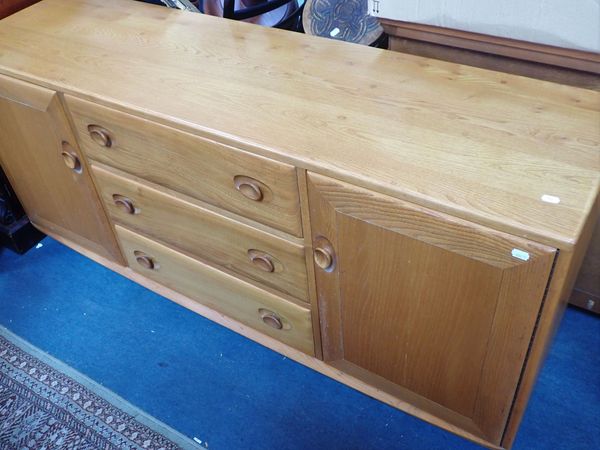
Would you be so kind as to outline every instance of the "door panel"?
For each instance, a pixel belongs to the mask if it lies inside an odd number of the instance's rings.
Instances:
[[[354,218],[338,217],[339,236],[360,236],[360,243],[349,239],[340,239],[337,249],[341,274],[341,296],[344,300],[342,311],[344,356],[346,360],[465,415],[471,415],[477,393],[470,387],[478,384],[487,343],[486,335],[492,324],[494,310],[488,306],[495,303],[502,276],[501,270],[492,266],[485,266],[477,261],[427,244],[392,231],[378,228]],[[441,341],[431,336],[447,336],[452,338]],[[472,299],[468,303],[461,299]]]
[[[518,381],[554,259],[555,249],[540,245],[404,202],[314,174],[309,174],[309,194],[313,245],[316,254],[329,244],[333,266],[325,270],[316,263],[317,288],[325,359],[384,390],[400,397],[425,411],[494,443],[499,443]]]
[[[94,252],[114,261],[122,262],[115,238],[94,188],[56,92],[0,75],[0,162],[32,223],[39,225],[71,240]]]

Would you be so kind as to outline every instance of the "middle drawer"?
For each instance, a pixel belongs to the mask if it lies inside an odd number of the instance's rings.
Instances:
[[[108,169],[93,163],[92,168],[102,199],[113,220],[199,257],[209,262],[226,268],[262,284],[293,296],[303,301],[308,301],[306,264],[304,250],[302,246],[241,223],[128,178],[116,174]]]

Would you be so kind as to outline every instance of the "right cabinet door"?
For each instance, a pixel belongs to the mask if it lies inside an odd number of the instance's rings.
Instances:
[[[338,368],[392,395],[417,415],[450,429],[458,428],[497,445],[501,439],[551,272],[556,249],[545,246],[315,174],[308,173],[308,185],[313,247],[324,359]]]

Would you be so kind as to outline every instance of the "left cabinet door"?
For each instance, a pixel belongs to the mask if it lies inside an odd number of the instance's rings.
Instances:
[[[98,197],[57,93],[51,90],[0,75],[0,164],[8,175],[9,180],[33,224],[67,239],[112,261],[122,263],[122,258],[112,229]]]

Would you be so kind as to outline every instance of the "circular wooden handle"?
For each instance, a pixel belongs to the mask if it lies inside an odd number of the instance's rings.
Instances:
[[[113,146],[113,139],[110,132],[106,129],[98,125],[90,124],[92,125],[88,125],[88,131],[93,141],[99,145],[109,148]]]
[[[322,236],[318,236],[315,240],[313,244],[313,256],[315,264],[324,271],[329,272],[333,271],[335,264],[335,253],[334,249],[332,245],[328,239]]]
[[[254,266],[266,272],[271,273],[275,271],[275,266],[272,258],[269,254],[252,249],[248,251],[249,257]]]
[[[325,248],[318,247],[314,249],[314,260],[317,265],[324,270],[328,269],[332,266],[333,262],[333,257],[331,253]]]
[[[283,323],[280,317],[275,313],[271,311],[266,310],[262,310],[261,315],[262,321],[267,325],[275,329],[281,330],[283,327]]]
[[[136,262],[143,267],[150,270],[156,269],[157,265],[152,257],[140,251],[135,251],[134,254],[136,257]]]
[[[71,152],[67,151],[63,151],[61,154],[65,165],[70,169],[77,173],[81,173],[82,169],[81,163],[77,155]]]
[[[126,213],[131,214],[136,214],[136,209],[134,205],[132,200],[124,196],[115,193],[112,197],[115,205],[119,208]]]
[[[259,181],[249,177],[239,175],[234,177],[234,184],[236,189],[243,195],[247,198],[251,200],[259,202],[263,200],[264,196],[263,190]]]

